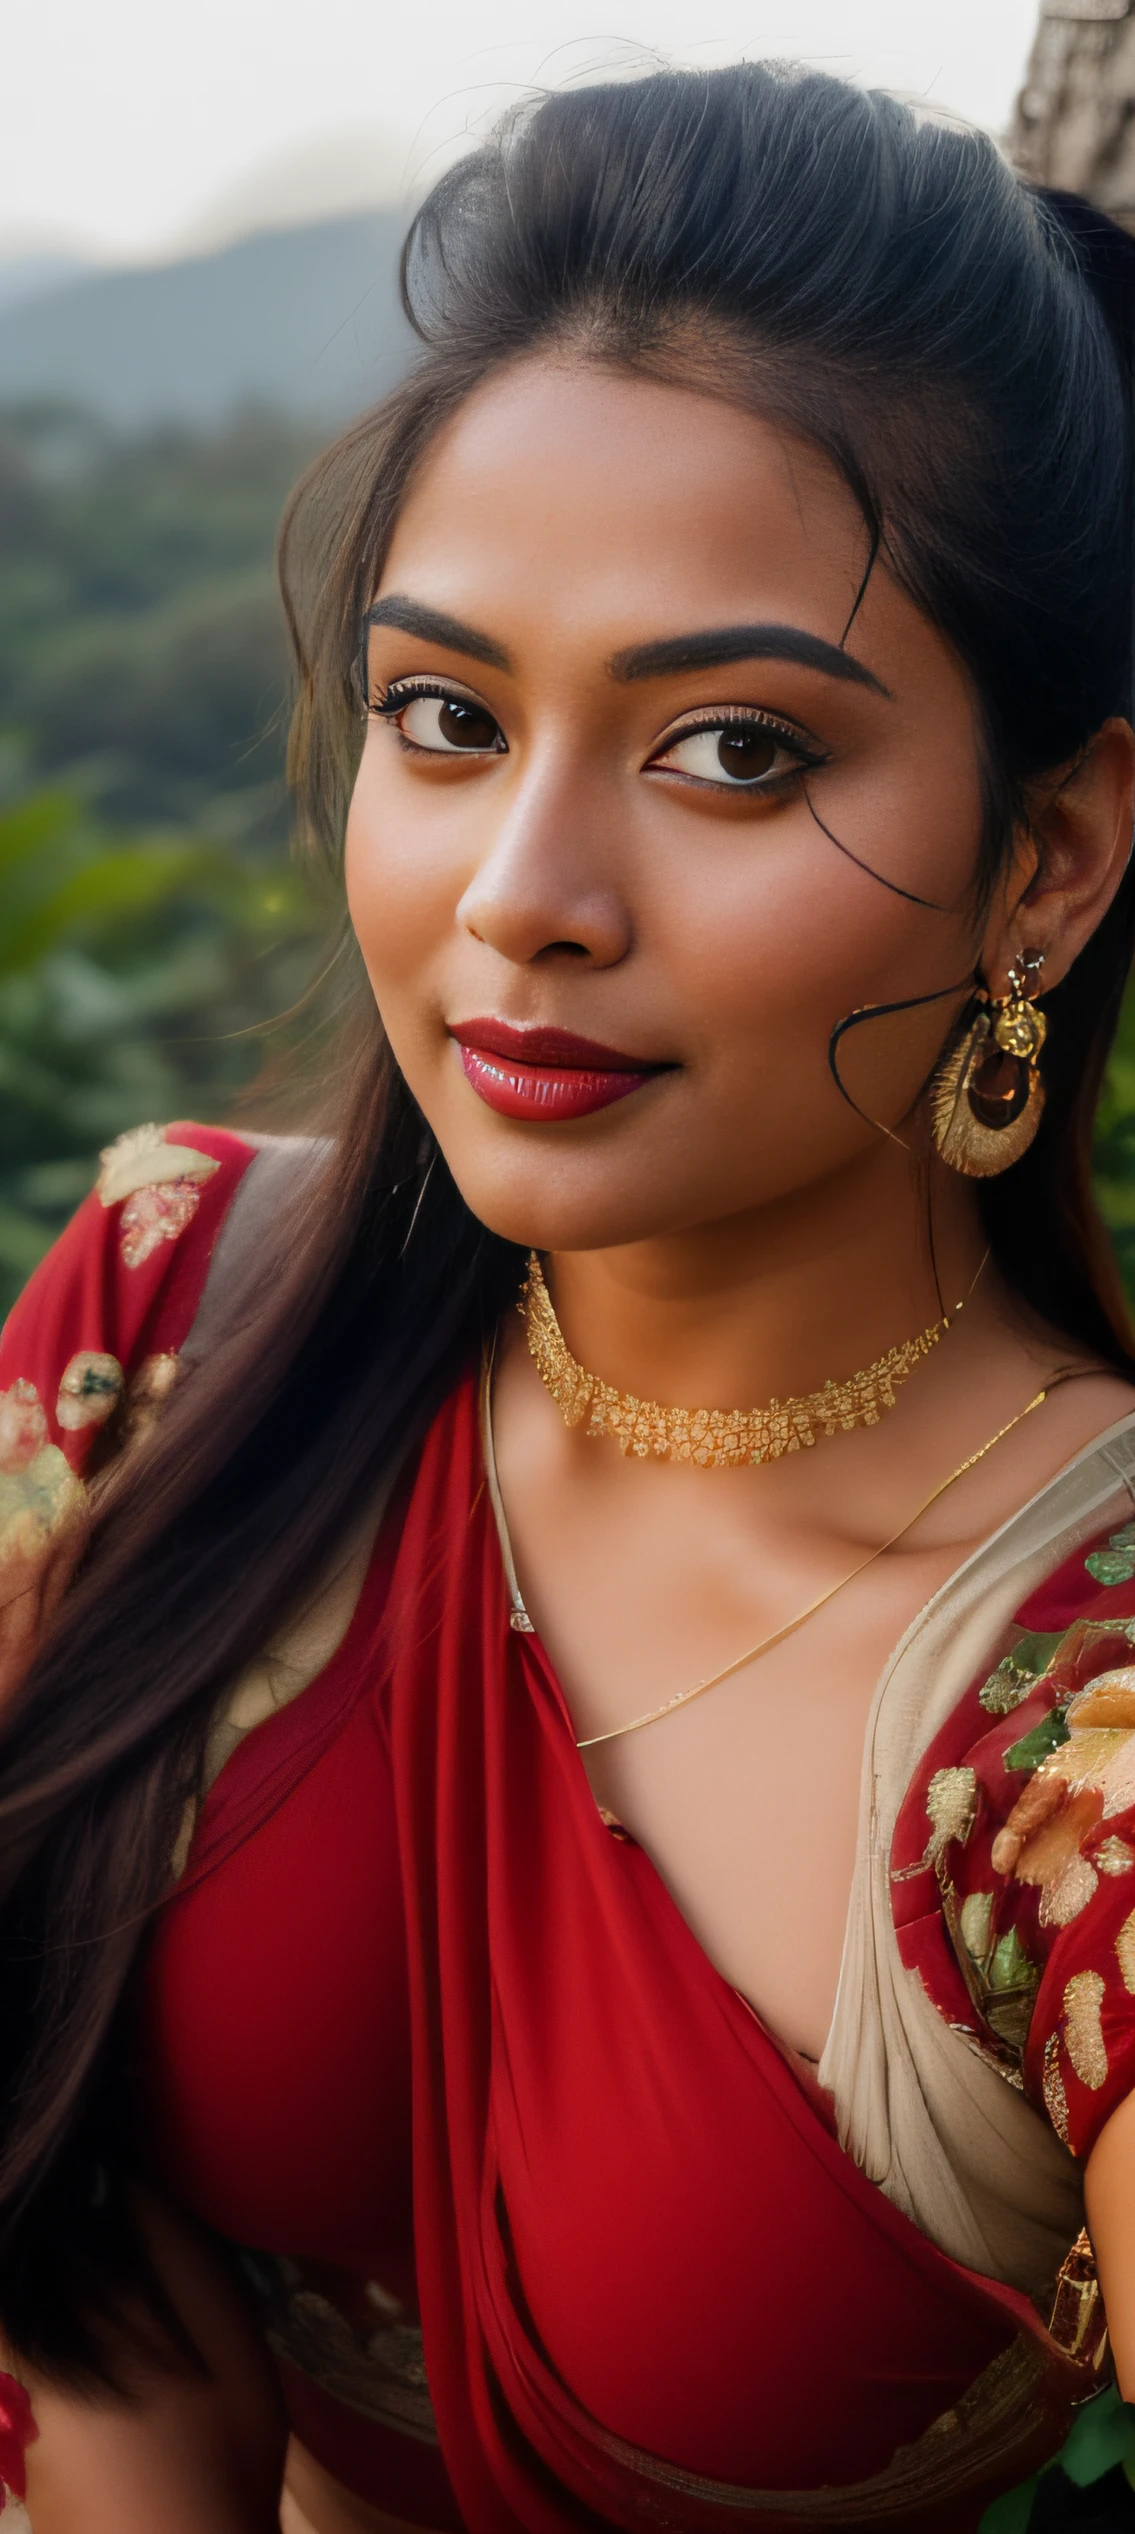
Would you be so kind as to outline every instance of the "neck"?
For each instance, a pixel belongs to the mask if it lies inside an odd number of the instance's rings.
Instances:
[[[675,1406],[735,1408],[802,1393],[863,1367],[942,1316],[928,1243],[926,1192],[914,1187],[906,1158],[888,1149],[770,1205],[719,1221],[611,1249],[554,1253],[547,1278],[567,1345],[587,1370],[624,1391]],[[973,1186],[937,1166],[930,1186],[942,1303],[951,1315],[978,1271],[985,1247]]]

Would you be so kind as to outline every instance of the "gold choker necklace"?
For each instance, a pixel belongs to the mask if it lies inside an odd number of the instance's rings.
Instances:
[[[525,1323],[529,1350],[544,1383],[569,1428],[581,1426],[589,1436],[610,1435],[622,1453],[718,1468],[761,1464],[814,1444],[818,1430],[829,1436],[878,1423],[883,1410],[894,1406],[896,1391],[951,1327],[954,1315],[945,1315],[918,1335],[894,1347],[867,1368],[804,1397],[772,1400],[766,1408],[749,1411],[695,1410],[665,1406],[625,1394],[587,1373],[571,1354],[562,1335],[538,1256],[532,1251],[519,1305]]]

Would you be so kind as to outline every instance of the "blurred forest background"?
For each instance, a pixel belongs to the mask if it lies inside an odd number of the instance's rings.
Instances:
[[[406,365],[407,336],[394,285],[402,216],[388,201],[290,226],[273,220],[179,261],[107,270],[52,256],[0,256],[0,1315],[92,1181],[98,1150],[129,1125],[187,1115],[223,1120],[272,1053],[311,1025],[291,1014],[323,960],[328,904],[291,859],[283,765],[287,670],[272,558],[277,523],[289,485],[337,424],[381,395]],[[1044,0],[1008,146],[1025,173],[1090,195],[1135,229],[1135,0]],[[1135,1300],[1135,996],[1131,996],[1111,1069],[1095,1158],[1100,1196]]]
[[[313,429],[266,412],[247,412],[208,431],[156,426],[132,437],[76,406],[54,401],[0,410],[0,1314],[91,1182],[98,1148],[131,1124],[186,1115],[217,1120],[263,1064],[268,1026],[301,997],[317,960],[327,909],[290,859],[283,758],[286,657],[272,562],[276,525],[286,492],[318,441]]]

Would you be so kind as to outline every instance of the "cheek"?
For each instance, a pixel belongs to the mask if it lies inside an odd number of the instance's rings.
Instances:
[[[838,1041],[840,1080],[867,1115],[893,1123],[916,1098],[940,1048],[953,1009],[948,989],[963,989],[974,963],[969,890],[981,829],[982,805],[972,726],[960,713],[940,715],[889,744],[886,759],[864,768],[851,761],[818,776],[802,796],[747,831],[737,826],[723,849],[712,839],[697,885],[683,889],[669,926],[672,960],[679,965],[717,1063],[733,1082],[775,1079],[781,1113],[803,1123],[827,1115],[838,1096],[828,1069],[829,1040],[838,1023],[865,1007],[915,1001],[917,1009],[860,1022]]]
[[[935,994],[961,977],[968,968],[964,927],[956,917],[914,906],[823,838],[805,805],[714,845],[657,906],[659,950],[705,1069],[726,1087],[744,1075],[780,1076],[780,1096],[794,1109],[829,1102],[828,1043],[835,1025],[860,1007]],[[934,1005],[904,1021],[869,1026],[873,1055],[900,1096],[908,1072],[912,1098],[944,1034],[946,1008]],[[866,1037],[857,1031],[857,1062],[862,1063]]]
[[[439,948],[452,932],[454,906],[462,883],[443,855],[424,851],[420,816],[415,818],[413,801],[400,798],[400,788],[369,741],[351,800],[346,832],[345,876],[348,911],[380,1007],[420,981]]]

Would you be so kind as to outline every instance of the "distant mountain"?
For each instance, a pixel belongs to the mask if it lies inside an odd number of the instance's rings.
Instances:
[[[75,400],[120,428],[133,430],[169,420],[210,427],[249,404],[266,404],[301,417],[336,420],[362,409],[393,385],[408,363],[411,338],[397,300],[397,260],[405,222],[398,212],[373,211],[250,236],[222,250],[169,264],[60,279],[6,303],[0,263],[0,406],[43,397]]]
[[[6,254],[0,249],[0,310],[5,311],[50,289],[84,274],[89,268],[81,256],[46,251]]]

